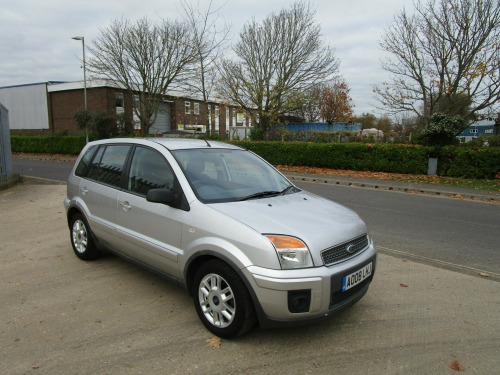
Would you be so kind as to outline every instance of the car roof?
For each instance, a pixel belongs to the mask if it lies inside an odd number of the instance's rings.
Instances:
[[[208,140],[202,139],[180,138],[156,137],[149,138],[117,138],[98,141],[96,143],[100,144],[107,143],[130,143],[147,145],[148,144],[155,143],[163,146],[169,150],[198,149],[220,148],[229,149],[242,149],[239,147],[228,143]]]

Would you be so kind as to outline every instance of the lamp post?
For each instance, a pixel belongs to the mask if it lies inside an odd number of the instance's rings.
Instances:
[[[84,108],[87,113],[87,102],[86,81],[86,67],[85,62],[86,64],[85,57],[85,48],[84,37],[82,36],[76,36],[71,38],[74,40],[81,40],[82,42],[83,62],[84,82]],[[88,133],[87,122],[85,125],[86,141],[87,144],[88,142]]]

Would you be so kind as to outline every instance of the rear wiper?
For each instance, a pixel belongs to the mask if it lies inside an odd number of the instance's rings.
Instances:
[[[262,191],[264,192],[255,193],[241,199],[239,200],[242,201],[252,199],[262,198],[266,197],[275,196],[282,193],[283,192],[275,191]]]

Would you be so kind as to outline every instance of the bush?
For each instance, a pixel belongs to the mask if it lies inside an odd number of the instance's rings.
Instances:
[[[84,129],[87,127],[89,134],[101,139],[110,138],[118,136],[127,136],[133,134],[133,123],[123,112],[122,114],[110,115],[101,111],[97,111],[95,112],[82,110],[75,113],[74,118],[80,129]]]
[[[457,137],[465,127],[465,120],[459,116],[451,117],[442,113],[436,113],[431,116],[429,123],[425,127],[420,136],[421,140],[424,145],[435,146],[441,146],[450,145],[458,143]]]

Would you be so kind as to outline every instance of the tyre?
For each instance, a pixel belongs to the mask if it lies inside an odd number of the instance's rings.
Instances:
[[[203,264],[197,271],[194,278],[192,293],[196,310],[201,320],[207,329],[216,335],[222,338],[232,338],[240,335],[251,329],[254,325],[256,321],[255,313],[251,299],[247,289],[242,281],[235,271],[225,263],[218,260],[212,260]]]
[[[80,259],[85,260],[91,260],[97,258],[100,254],[99,250],[96,247],[91,234],[90,229],[86,220],[79,212],[71,217],[70,226],[70,236],[73,249],[75,253]]]

